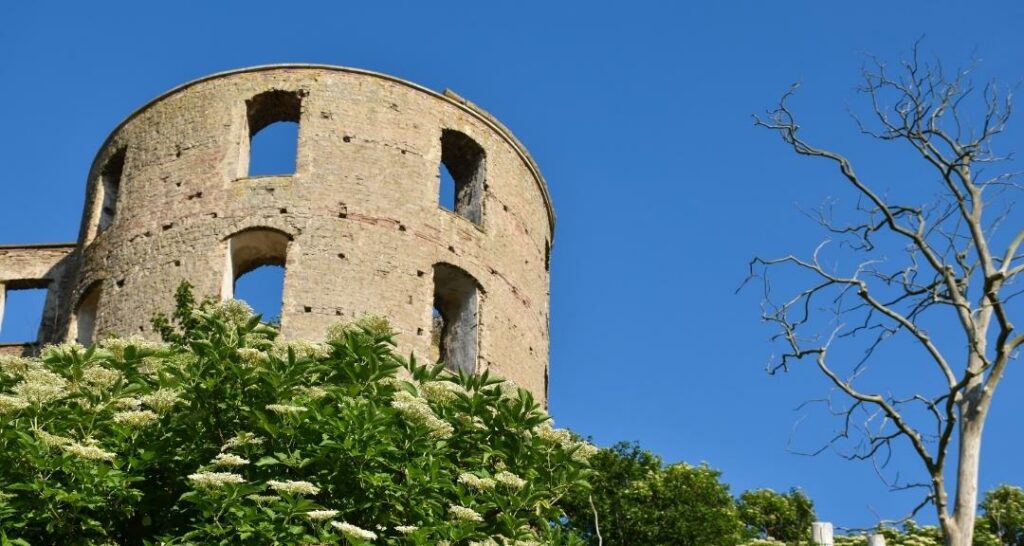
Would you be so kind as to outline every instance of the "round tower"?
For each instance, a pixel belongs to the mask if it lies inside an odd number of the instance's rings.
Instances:
[[[54,337],[87,342],[107,334],[152,336],[150,318],[173,309],[173,290],[186,279],[200,296],[232,298],[237,277],[263,264],[285,266],[280,324],[284,338],[322,339],[329,324],[370,314],[387,317],[395,328],[400,349],[429,357],[441,356],[450,367],[475,372],[485,370],[512,379],[545,401],[548,363],[549,257],[555,220],[545,182],[524,147],[495,118],[451,92],[440,94],[397,78],[361,70],[327,66],[283,65],[248,68],[210,76],[178,87],[139,109],[115,129],[99,151],[90,173],[75,267],[65,279]],[[283,120],[299,124],[294,174],[250,176],[250,142],[266,126]],[[455,192],[454,205],[440,205],[441,169],[449,171]]]

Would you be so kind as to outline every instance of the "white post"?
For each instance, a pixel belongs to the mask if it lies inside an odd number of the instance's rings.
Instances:
[[[2,332],[5,306],[6,292],[6,287],[4,283],[0,283],[0,332]]]
[[[886,546],[886,542],[884,536],[880,534],[869,534],[867,537],[867,546]]]
[[[834,546],[833,525],[829,522],[814,522],[812,525],[812,535],[813,543],[817,546]]]

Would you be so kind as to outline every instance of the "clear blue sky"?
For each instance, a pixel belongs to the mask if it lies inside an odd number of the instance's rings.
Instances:
[[[593,437],[601,445],[634,438],[671,461],[707,462],[721,470],[733,489],[802,487],[815,499],[820,517],[853,527],[901,515],[917,497],[887,493],[869,465],[846,463],[829,454],[809,459],[785,451],[802,400],[822,395],[824,383],[808,369],[773,378],[762,371],[773,350],[769,329],[760,323],[757,290],[733,294],[752,255],[811,251],[820,236],[799,211],[833,197],[850,202],[830,167],[792,156],[774,135],[752,128],[750,114],[765,109],[796,79],[804,85],[795,103],[809,135],[866,163],[863,170],[887,189],[920,170],[896,165],[897,157],[858,136],[847,115],[865,50],[891,60],[905,54],[918,36],[927,35],[926,50],[957,63],[976,50],[986,74],[1017,84],[1024,73],[1024,9],[1019,2],[665,2],[302,2],[4,2],[0,7],[0,104],[5,105],[0,143],[0,243],[68,241],[77,236],[87,170],[97,148],[117,123],[138,106],[175,85],[212,72],[254,64],[300,62],[348,65],[393,74],[439,90],[448,86],[494,113],[526,143],[549,181],[559,221],[553,250],[551,411],[559,424]],[[982,489],[1000,482],[1024,483],[1019,454],[1024,446],[1024,369],[1012,368],[993,409],[983,455]],[[835,423],[812,415],[804,420],[795,442],[806,447],[827,434]],[[1024,150],[1020,119],[1003,142],[1010,149]]]

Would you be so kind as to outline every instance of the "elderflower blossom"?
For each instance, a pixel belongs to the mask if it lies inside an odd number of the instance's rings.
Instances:
[[[486,490],[493,489],[496,483],[494,479],[488,478],[482,478],[470,473],[461,473],[459,476],[457,481],[474,489],[481,490]]]
[[[306,481],[285,481],[269,480],[267,483],[268,487],[278,492],[283,493],[306,495],[315,495],[321,490],[315,485]]]
[[[488,538],[483,541],[471,541],[468,546],[501,546],[501,544],[492,538]]]
[[[26,372],[22,381],[13,387],[12,391],[22,399],[34,404],[43,404],[61,399],[68,395],[67,382],[62,376],[45,369],[33,369]]]
[[[296,388],[297,395],[310,400],[318,400],[328,396],[328,391],[322,387],[316,386],[305,386]]]
[[[97,390],[108,388],[117,383],[121,376],[120,372],[97,365],[86,367],[82,372],[82,381],[94,389]]]
[[[400,525],[393,528],[401,534],[407,534],[405,535],[411,534],[419,530],[419,526],[409,525]]]
[[[0,395],[0,415],[4,415],[21,410],[29,406],[29,402],[21,398],[8,395]]]
[[[63,358],[69,353],[80,353],[85,352],[85,347],[79,343],[73,342],[63,342],[65,343],[51,344],[42,348],[40,356],[44,361],[52,358]]]
[[[18,376],[24,373],[30,369],[39,366],[38,362],[21,357],[6,355],[0,355],[0,373],[12,376]]]
[[[234,324],[246,324],[254,315],[252,308],[244,301],[233,299],[218,302],[210,306],[209,312],[212,316],[223,319],[227,322]]]
[[[255,367],[260,365],[266,361],[267,357],[265,353],[257,349],[251,348],[239,348],[237,351],[238,357],[242,364],[251,367]]]
[[[470,508],[458,505],[451,505],[448,511],[450,519],[458,521],[464,521],[479,522],[483,521],[483,517],[476,511]]]
[[[87,445],[75,442],[71,442],[61,446],[63,450],[82,459],[91,460],[104,460],[108,461],[113,459],[115,455],[114,453],[104,450],[94,445]]]
[[[335,517],[339,512],[338,510],[313,510],[307,512],[304,514],[307,519],[314,521],[323,521],[331,519]]]
[[[276,357],[282,360],[287,360],[290,349],[294,354],[297,359],[307,358],[315,360],[323,360],[329,358],[333,352],[333,347],[325,343],[316,343],[304,340],[298,340],[289,342],[275,342],[270,351]]]
[[[425,398],[436,403],[443,404],[451,402],[458,399],[460,395],[465,395],[466,391],[462,386],[450,381],[441,380],[439,381],[431,381],[421,384],[420,389]]]
[[[588,442],[582,441],[577,444],[577,448],[573,453],[572,458],[579,462],[587,462],[591,457],[599,452],[599,448]]]
[[[281,498],[275,495],[267,495],[251,494],[246,497],[259,504],[264,504],[276,502],[281,500]]]
[[[243,466],[249,464],[249,460],[234,454],[226,453],[220,453],[214,457],[214,458],[210,463],[216,466],[233,467]]]
[[[41,429],[35,428],[33,432],[35,436],[44,446],[52,448],[65,446],[75,442],[70,438],[52,434]]]
[[[141,428],[158,421],[158,415],[152,411],[146,410],[133,410],[118,412],[113,415],[113,420],[118,423],[127,425],[133,428]]]
[[[332,521],[331,525],[339,530],[348,537],[366,541],[377,540],[377,534],[373,532],[345,522]]]
[[[502,471],[495,475],[494,480],[510,489],[517,490],[521,489],[526,485],[526,481],[513,473],[508,471]]]
[[[406,419],[424,426],[430,430],[429,435],[433,438],[442,439],[450,437],[454,430],[451,424],[437,417],[427,403],[404,390],[400,390],[395,393],[391,406],[400,412]]]
[[[128,347],[133,347],[141,351],[146,351],[163,350],[167,349],[168,345],[163,343],[158,343],[147,340],[137,335],[133,335],[127,338],[120,338],[112,337],[104,339],[99,342],[100,347],[110,352],[117,360],[125,360],[125,352]]]
[[[573,439],[572,434],[566,429],[557,429],[552,427],[550,420],[535,427],[533,432],[542,439],[548,442],[559,445],[566,450],[574,448],[576,443]]]
[[[288,414],[295,415],[307,411],[307,407],[287,404],[271,404],[266,406],[266,409],[279,414]]]
[[[174,389],[162,388],[140,398],[141,403],[161,414],[165,413],[181,400],[180,398],[181,392],[179,389]]]
[[[238,474],[226,472],[200,472],[188,475],[188,478],[197,488],[206,489],[212,489],[224,487],[226,485],[243,484],[244,480],[242,476]]]
[[[140,399],[132,397],[126,397],[124,398],[119,398],[112,401],[111,400],[111,404],[116,407],[125,410],[136,410],[140,408],[143,402]]]
[[[221,451],[223,452],[235,447],[250,445],[260,445],[263,443],[264,439],[250,432],[240,432],[233,437],[227,440],[225,444],[221,447]]]

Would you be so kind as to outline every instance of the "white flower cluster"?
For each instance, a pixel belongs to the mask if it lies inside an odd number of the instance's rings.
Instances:
[[[61,446],[63,450],[82,459],[91,460],[103,460],[107,461],[111,460],[115,457],[114,453],[102,449],[92,444],[83,444],[76,442],[71,442]]]
[[[210,463],[215,466],[230,467],[234,467],[243,466],[249,464],[249,460],[234,454],[226,453],[219,453]]]
[[[180,401],[181,390],[177,389],[162,388],[141,397],[140,402],[160,414],[164,414]]]
[[[36,438],[44,445],[51,448],[64,446],[72,443],[75,441],[70,438],[52,434],[41,429],[35,428],[33,432]]]
[[[0,415],[4,415],[18,411],[29,406],[29,402],[22,398],[8,395],[0,395]]]
[[[474,474],[468,473],[461,473],[458,478],[458,482],[466,485],[471,488],[479,490],[486,490],[493,489],[496,483],[494,479],[488,478],[482,478]]]
[[[113,386],[120,379],[121,375],[118,371],[109,369],[99,365],[92,365],[83,369],[82,374],[82,381],[94,390],[99,391]]]
[[[111,405],[118,408],[126,410],[136,410],[141,407],[142,403],[140,399],[132,397],[125,397],[123,398],[119,398],[111,401]]]
[[[295,415],[307,411],[307,407],[287,404],[271,404],[266,406],[266,409],[279,414],[286,415]]]
[[[316,386],[303,386],[295,389],[296,394],[301,397],[311,400],[320,400],[328,395],[328,391],[322,387]]]
[[[513,473],[506,471],[501,471],[495,475],[495,481],[512,490],[520,490],[526,485],[526,481]]]
[[[578,441],[574,439],[570,431],[566,429],[556,429],[551,426],[551,421],[549,420],[537,426],[533,429],[533,433],[538,437],[550,443],[561,446],[563,450],[572,453],[572,458],[577,461],[584,462],[598,452],[598,448],[584,441]]]
[[[239,359],[243,365],[250,367],[256,367],[261,365],[266,362],[268,357],[264,352],[257,349],[245,347],[247,348],[239,348],[237,352]]]
[[[136,335],[126,338],[119,338],[113,337],[104,339],[99,342],[100,347],[110,352],[112,356],[119,360],[123,360],[125,356],[125,351],[130,345],[139,350],[148,351],[165,350],[169,347],[165,344],[152,342]]]
[[[313,510],[305,513],[305,515],[309,520],[314,521],[322,521],[329,520],[335,517],[339,512],[338,510]]]
[[[146,410],[131,410],[127,411],[118,412],[113,415],[113,420],[118,423],[126,425],[133,428],[141,428],[151,424],[158,420],[158,415],[152,411]]]
[[[483,521],[483,517],[476,511],[470,508],[458,505],[451,505],[448,511],[450,519],[457,521],[462,521],[479,522]]]
[[[244,484],[244,478],[238,474],[226,472],[199,472],[191,474],[187,477],[197,487],[203,489],[214,489],[223,487],[227,485]]]
[[[430,437],[441,439],[450,437],[454,430],[451,424],[438,417],[424,400],[415,396],[404,390],[397,390],[394,395],[391,405],[410,421],[423,425],[430,430]]]
[[[262,444],[264,439],[250,432],[241,432],[226,441],[224,445],[221,448],[222,453],[223,452],[235,447],[251,445],[255,445],[257,446]]]
[[[268,487],[280,493],[284,493],[300,495],[316,495],[321,490],[317,486],[307,481],[285,481],[269,480],[267,483]]]
[[[234,299],[230,299],[225,301],[214,304],[209,310],[209,314],[215,317],[220,318],[230,323],[239,325],[247,323],[254,315],[252,308],[244,301]]]
[[[53,344],[45,346],[41,351],[40,357],[44,360],[52,358],[61,358],[70,353],[81,353],[85,352],[85,347],[78,343],[74,342],[64,342],[66,343]]]
[[[317,360],[322,360],[330,357],[333,352],[333,347],[325,343],[317,343],[304,340],[298,340],[290,342],[275,342],[271,350],[274,356],[285,361],[288,357],[289,348],[294,352],[297,359],[306,358]]]
[[[419,530],[419,526],[409,525],[400,525],[393,528],[398,532],[406,535],[414,533]]]
[[[14,377],[22,375],[29,369],[35,367],[39,367],[39,362],[21,357],[6,355],[0,355],[0,374]]]
[[[67,381],[59,375],[43,368],[34,368],[26,371],[21,382],[15,385],[12,390],[18,397],[32,404],[43,404],[63,398],[69,394]]]
[[[462,395],[466,395],[466,390],[460,385],[451,381],[442,380],[424,382],[420,386],[420,390],[423,396],[428,400],[442,404],[448,403],[458,399]]]
[[[339,530],[348,537],[364,541],[371,541],[377,539],[377,534],[373,532],[345,522],[340,522],[332,521],[331,525]]]

